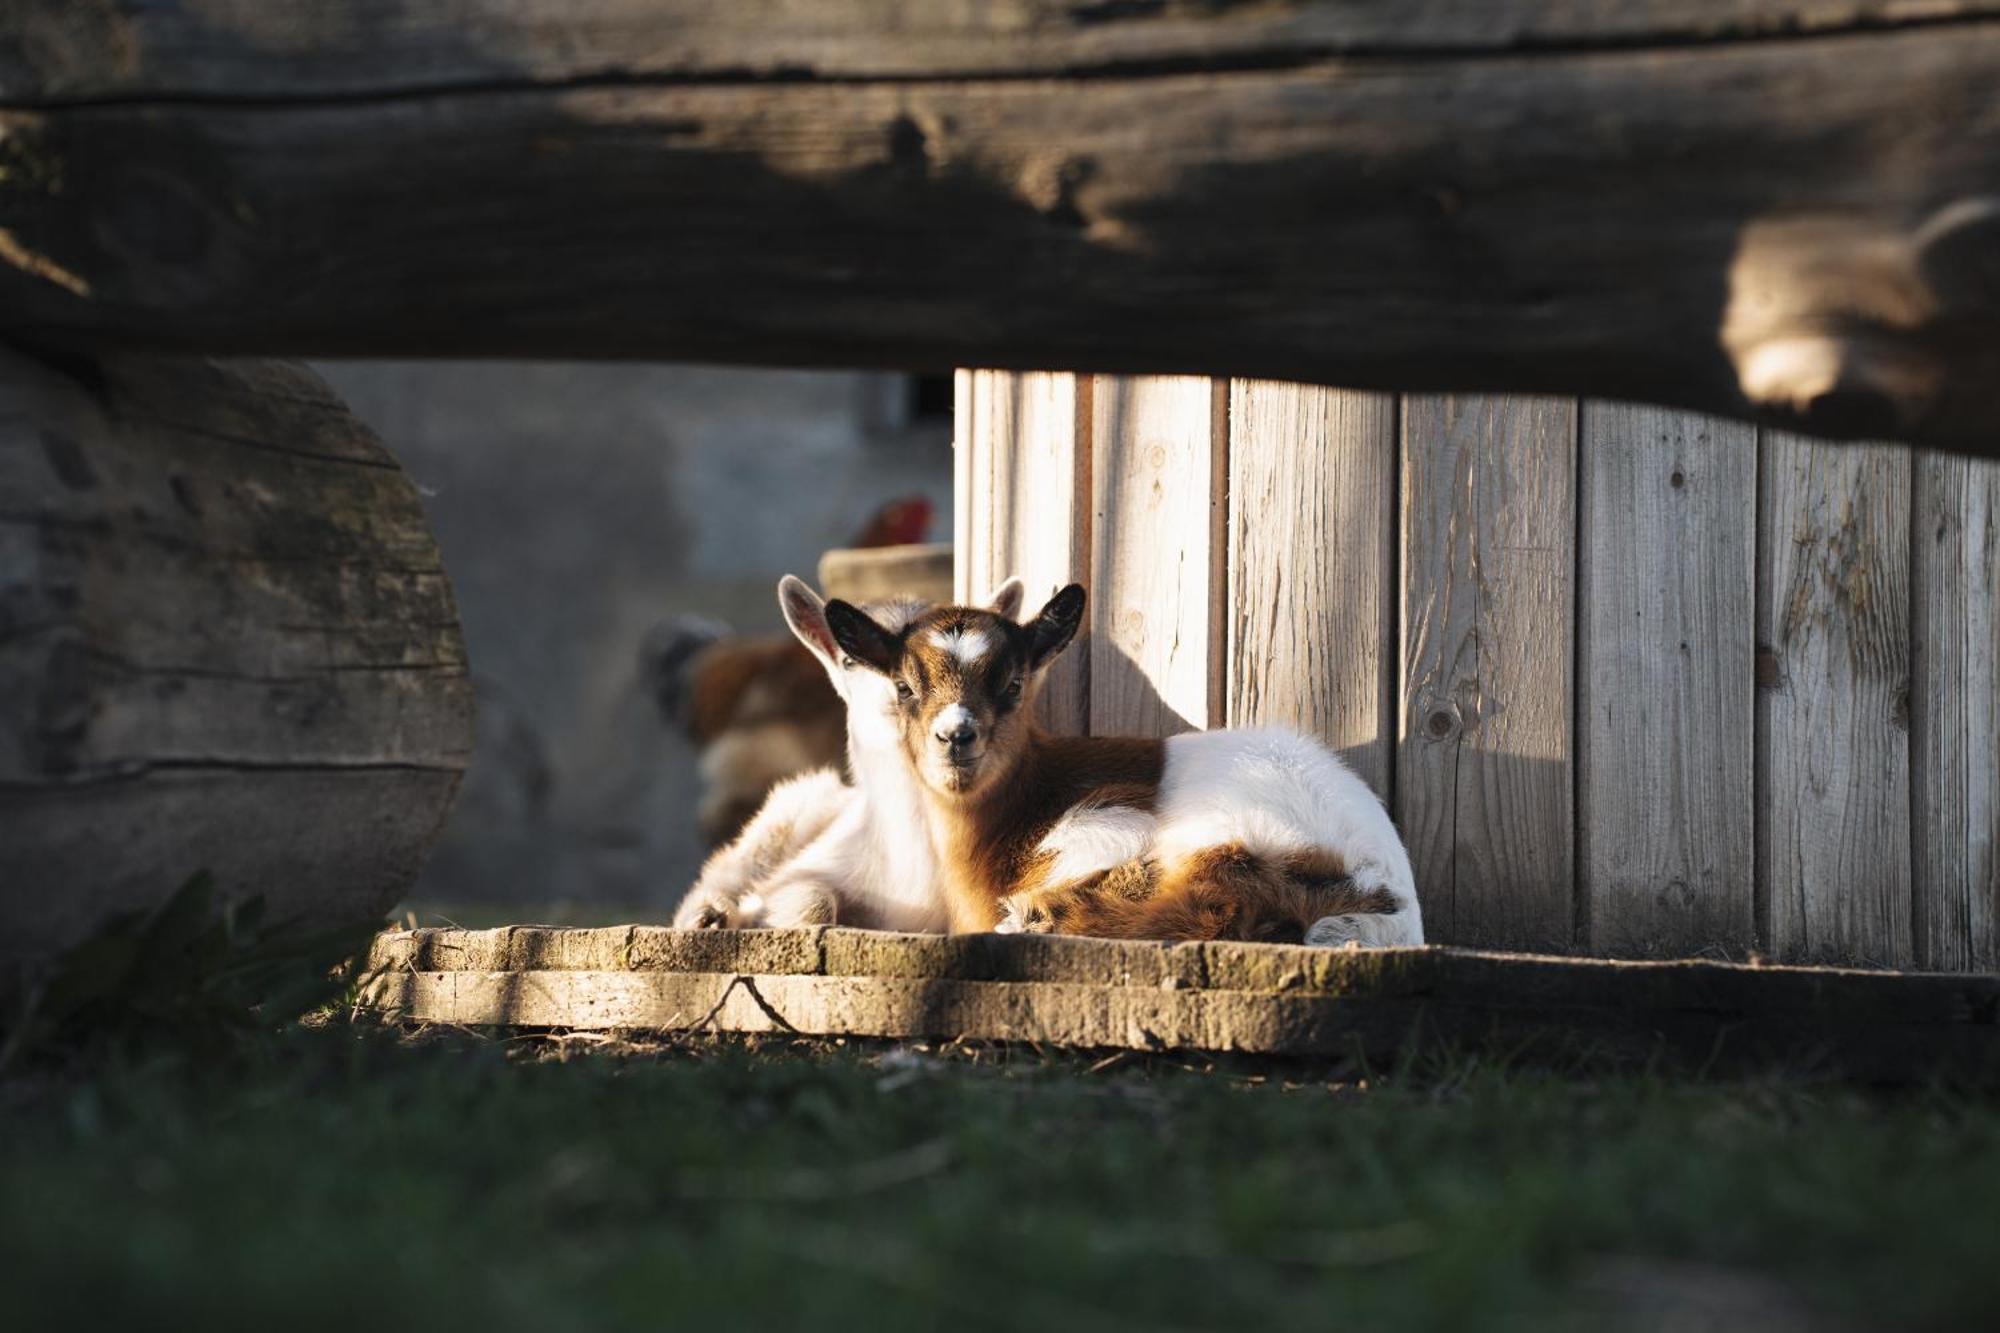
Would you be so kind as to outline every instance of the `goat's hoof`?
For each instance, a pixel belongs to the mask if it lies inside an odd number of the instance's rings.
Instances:
[[[706,898],[699,901],[684,903],[674,916],[674,927],[678,929],[706,930],[725,929],[731,925],[731,915],[729,906],[717,898]]]

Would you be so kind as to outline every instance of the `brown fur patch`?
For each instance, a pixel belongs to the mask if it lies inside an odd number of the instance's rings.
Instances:
[[[772,784],[799,771],[840,763],[845,753],[845,713],[840,700],[812,653],[795,638],[724,639],[708,648],[695,660],[689,675],[687,734],[706,752],[728,738],[736,738],[702,802],[701,833],[710,847],[729,841],[755,813]]]
[[[1070,883],[1028,891],[1028,929],[1119,938],[1178,940],[1226,939],[1298,943],[1320,917],[1350,914],[1392,914],[1398,908],[1387,889],[1359,890],[1352,884],[1338,855],[1320,849],[1277,858],[1256,855],[1237,843],[1203,850],[1164,868],[1152,862],[1131,862]]]
[[[706,744],[731,727],[782,719],[809,725],[830,716],[835,730],[844,733],[844,719],[840,701],[819,664],[808,649],[789,636],[784,638],[724,639],[706,649],[698,656],[690,672],[687,731],[698,744]]]
[[[959,832],[958,845],[943,850],[943,871],[953,931],[987,931],[1001,919],[1001,900],[1037,879],[1050,860],[1037,849],[1051,827],[1072,808],[1085,804],[1153,809],[1165,760],[1163,741],[1151,738],[1082,738],[1049,736],[1029,727],[1018,762],[979,800],[954,813],[951,823]]]

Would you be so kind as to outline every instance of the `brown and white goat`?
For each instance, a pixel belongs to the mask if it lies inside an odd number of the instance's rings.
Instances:
[[[938,607],[905,623],[887,626],[843,601],[826,604],[826,622],[844,655],[892,684],[904,762],[921,787],[924,818],[953,931],[1020,930],[1168,939],[1231,938],[1324,944],[1403,945],[1423,942],[1408,855],[1378,798],[1317,741],[1280,729],[1238,729],[1154,739],[1052,736],[1031,722],[1029,705],[1044,669],[1073,639],[1083,616],[1085,590],[1070,584],[1025,624],[977,607]]]

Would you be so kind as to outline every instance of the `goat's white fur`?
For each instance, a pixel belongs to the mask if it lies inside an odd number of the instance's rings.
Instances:
[[[962,665],[973,666],[994,648],[994,642],[984,630],[933,630],[930,637],[938,647],[953,654]]]
[[[1054,856],[1045,874],[1051,883],[1073,880],[1143,856],[1153,838],[1156,822],[1153,814],[1127,806],[1082,804],[1067,811],[1039,842],[1037,850]]]
[[[921,790],[902,756],[894,686],[878,673],[863,667],[843,667],[841,654],[825,633],[817,596],[789,575],[780,585],[780,602],[795,633],[819,659],[847,708],[850,787],[828,768],[780,783],[736,840],[713,855],[675,913],[675,926],[780,927],[831,921],[893,930],[940,932],[946,927],[946,913],[924,824]],[[870,607],[876,621],[893,630],[905,625],[924,609],[912,601]],[[1024,588],[1011,578],[988,599],[992,609],[1011,619],[1018,615]]]
[[[953,704],[939,711],[932,724],[934,729],[940,736],[947,735],[960,727],[973,724],[976,720],[970,710],[962,705]]]
[[[1046,878],[1050,884],[1077,879],[1142,856],[1168,863],[1217,846],[1239,844],[1253,853],[1278,855],[1318,848],[1340,854],[1357,889],[1386,889],[1398,904],[1395,913],[1331,916],[1316,921],[1305,936],[1307,944],[1417,945],[1424,941],[1409,855],[1380,800],[1339,758],[1313,739],[1278,728],[1254,728],[1179,735],[1165,741],[1164,768],[1153,812],[1118,806],[1080,806],[1066,813],[1041,841],[1038,849],[1056,854]]]

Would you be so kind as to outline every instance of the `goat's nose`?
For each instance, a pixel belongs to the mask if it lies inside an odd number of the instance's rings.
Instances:
[[[941,724],[935,734],[940,742],[954,749],[968,747],[978,735],[975,726],[968,720],[962,720],[952,724]]]

